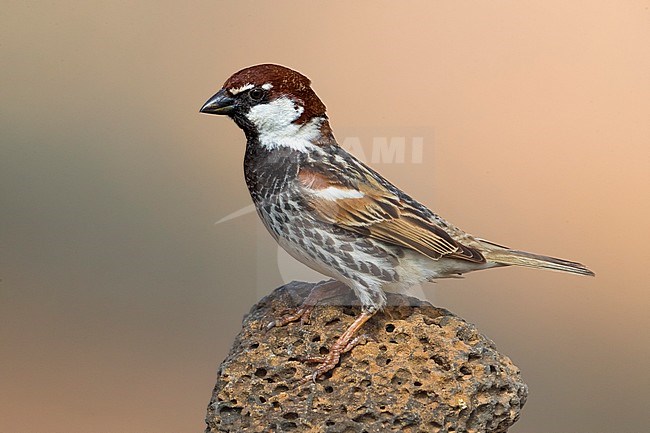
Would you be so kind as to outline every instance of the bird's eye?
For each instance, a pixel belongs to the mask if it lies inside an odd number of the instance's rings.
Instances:
[[[263,89],[259,88],[254,88],[250,90],[249,95],[250,98],[255,101],[259,101],[263,98],[265,93]]]

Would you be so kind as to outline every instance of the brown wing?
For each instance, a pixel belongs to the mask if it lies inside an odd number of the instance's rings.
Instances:
[[[371,173],[360,167],[354,167],[363,171],[355,173],[361,176],[357,182],[350,182],[350,177],[338,177],[335,173],[321,171],[309,166],[300,168],[297,178],[311,208],[319,220],[392,244],[415,250],[435,260],[445,256],[481,263],[486,260],[478,250],[464,245],[454,239],[441,227],[395,195],[374,178]]]

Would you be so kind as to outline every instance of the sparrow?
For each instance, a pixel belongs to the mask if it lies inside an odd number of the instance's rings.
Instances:
[[[331,129],[325,106],[313,90],[309,79],[297,71],[275,64],[260,64],[240,70],[227,79],[221,89],[202,106],[199,112],[230,117],[246,136],[244,163],[245,181],[261,221],[279,245],[298,261],[333,279],[316,287],[299,308],[282,319],[270,323],[269,327],[281,326],[306,317],[317,302],[327,296],[340,283],[353,290],[361,305],[361,312],[330,349],[326,356],[317,360],[321,363],[310,376],[313,380],[337,366],[341,355],[355,343],[355,334],[372,316],[386,305],[386,292],[404,292],[414,285],[440,278],[455,277],[472,271],[513,265],[593,276],[593,272],[580,263],[516,250],[470,235],[445,220],[395,186],[381,175],[339,146]]]

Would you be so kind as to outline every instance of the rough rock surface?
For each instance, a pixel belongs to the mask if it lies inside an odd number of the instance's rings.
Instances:
[[[368,341],[342,356],[340,364],[316,382],[298,386],[298,382],[313,371],[314,365],[301,362],[306,357],[327,353],[327,349],[353,320],[360,310],[355,305],[353,294],[347,293],[313,309],[310,324],[294,323],[267,331],[260,330],[267,323],[301,302],[309,292],[311,284],[294,282],[279,288],[259,302],[244,319],[242,332],[237,336],[230,353],[220,366],[218,379],[208,408],[206,432],[300,432],[355,433],[394,432],[421,433],[428,432],[505,432],[518,418],[527,396],[527,387],[521,380],[519,369],[505,356],[497,352],[494,343],[479,333],[476,328],[448,311],[410,297],[389,294],[389,307],[372,318],[361,330],[369,337]]]

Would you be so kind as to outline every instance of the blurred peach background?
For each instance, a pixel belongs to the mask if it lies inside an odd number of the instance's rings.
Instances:
[[[472,274],[463,280],[443,281],[423,288],[429,298],[479,326],[521,369],[531,393],[514,433],[647,432],[650,395],[649,235],[650,207],[650,6],[647,1],[535,2],[239,2],[142,0],[138,2],[4,1],[0,27],[0,346],[0,433],[53,432],[200,432],[219,362],[225,357],[243,315],[262,294],[283,283],[273,243],[252,213],[217,225],[215,221],[250,204],[242,176],[243,134],[227,119],[199,115],[198,109],[236,69],[262,62],[281,63],[303,71],[327,105],[334,129],[342,134],[419,135],[425,137],[421,162],[372,164],[395,183],[457,225],[477,235],[518,248],[586,262],[597,274],[596,279],[524,269],[504,269]]]

